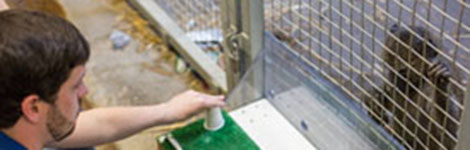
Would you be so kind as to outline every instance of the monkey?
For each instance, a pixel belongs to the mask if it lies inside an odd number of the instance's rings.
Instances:
[[[447,64],[438,59],[439,55],[438,51],[442,50],[441,42],[430,32],[423,27],[415,26],[409,26],[411,31],[397,25],[393,25],[390,29],[385,41],[382,56],[386,72],[384,74],[388,82],[384,82],[379,89],[373,89],[372,96],[378,103],[374,103],[371,98],[365,98],[365,105],[370,108],[372,118],[390,132],[396,137],[402,137],[402,143],[407,144],[409,148],[418,149],[434,148],[441,149],[453,149],[457,143],[451,140],[451,136],[456,137],[458,127],[456,122],[451,122],[449,118],[444,114],[446,113],[455,119],[459,119],[461,114],[455,101],[451,101],[453,94],[449,89],[451,85],[450,83],[451,73]],[[462,98],[457,97],[458,102],[462,102]],[[427,100],[423,95],[430,97]]]

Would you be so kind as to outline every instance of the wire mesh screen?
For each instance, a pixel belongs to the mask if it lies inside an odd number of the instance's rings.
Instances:
[[[339,87],[360,105],[363,110],[389,133],[408,149],[453,149],[458,141],[457,132],[460,124],[464,95],[469,73],[470,57],[470,2],[461,0],[367,0],[363,1],[345,0],[265,0],[265,20],[266,28],[289,47],[301,60],[317,70],[324,77]]]
[[[461,123],[461,115],[464,110],[463,104],[464,94],[467,90],[470,62],[470,1],[465,0],[302,0],[264,0],[265,29],[270,32],[296,55],[294,62],[301,61],[318,72],[323,77],[347,94],[349,98],[359,105],[364,113],[407,149],[453,149],[459,140],[457,133]],[[217,60],[221,49],[222,36],[219,0],[175,0],[171,1],[155,0],[185,32],[187,36]],[[233,101],[238,106],[244,105],[243,96]],[[280,85],[267,85],[272,91],[285,86]],[[276,79],[280,82],[291,83],[298,82],[284,79]],[[290,68],[303,68],[295,63],[290,63]],[[332,102],[343,103],[341,99],[331,99]],[[301,121],[292,116],[293,123]],[[272,44],[266,48],[280,47]],[[381,132],[371,132],[380,137]],[[260,97],[259,93],[253,97]],[[306,111],[301,113],[307,114],[310,112]],[[279,110],[284,107],[279,105]],[[299,129],[304,128],[300,124]]]
[[[358,105],[351,102],[343,101],[346,99],[340,90],[323,78],[311,67],[303,62],[283,45],[271,35],[267,34],[265,37],[265,50],[257,57],[244,76],[230,94],[227,99],[228,109],[235,109],[246,105],[261,99],[265,99],[279,111],[307,139],[318,149],[359,149],[364,150],[387,149],[400,149],[400,145],[389,136],[382,134],[383,130],[379,125],[370,123],[372,122],[365,112],[358,111]],[[250,78],[265,71],[264,78],[265,91],[262,93],[256,91]],[[270,114],[264,114],[260,112],[262,116],[267,116]],[[252,120],[253,123],[260,120]]]
[[[222,50],[221,45],[223,38],[221,26],[221,20],[220,16],[221,12],[220,7],[220,0],[170,0],[172,1],[164,0],[154,0],[179,26],[185,33],[187,37],[201,47],[212,60],[217,62],[221,62],[220,58],[221,50]]]
[[[296,55],[286,48],[287,45],[283,45],[274,40],[268,35],[265,39],[267,45],[265,53],[265,66],[264,70],[269,73],[265,75],[266,97],[291,123],[309,140],[319,149],[359,149],[364,150],[387,149],[391,150],[404,148],[389,135],[384,133],[381,127],[373,122],[367,114],[359,109],[359,105],[353,101],[347,101],[348,99],[337,86],[332,84],[310,65],[301,59],[301,55]]]

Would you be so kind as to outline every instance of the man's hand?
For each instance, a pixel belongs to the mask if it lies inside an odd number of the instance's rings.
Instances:
[[[183,120],[205,109],[213,107],[220,107],[225,105],[224,98],[223,96],[213,96],[201,93],[191,90],[189,90],[178,95],[173,98],[169,101],[164,104],[166,115],[168,122],[174,122]]]

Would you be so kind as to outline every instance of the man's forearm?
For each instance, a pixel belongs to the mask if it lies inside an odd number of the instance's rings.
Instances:
[[[78,119],[76,128],[72,135],[59,143],[52,143],[51,146],[68,147],[80,147],[97,145],[115,141],[126,137],[152,126],[166,124],[185,119],[205,109],[213,107],[221,107],[225,105],[224,98],[223,96],[212,96],[190,90],[177,95],[167,102],[157,105],[148,106],[126,107],[99,108],[83,112],[81,114]]]
[[[174,121],[173,119],[167,117],[168,109],[164,104],[148,106],[126,107],[99,108],[86,111],[81,113],[78,119],[76,128],[73,134],[62,142],[54,144],[59,147],[65,147],[90,146],[97,145],[114,141],[124,138],[152,126],[164,124]]]

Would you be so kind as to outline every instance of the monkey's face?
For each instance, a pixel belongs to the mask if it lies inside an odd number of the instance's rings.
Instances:
[[[435,38],[427,31],[421,27],[411,27],[412,31],[409,30],[402,27],[400,28],[395,27],[392,33],[393,36],[389,36],[386,41],[386,45],[389,49],[388,53],[396,53],[394,54],[389,54],[389,58],[385,58],[387,62],[394,68],[399,70],[404,69],[412,69],[420,70],[429,68],[431,63],[438,55],[437,50],[439,47],[436,43]]]
[[[386,48],[384,52],[384,61],[394,70],[391,75],[391,79],[401,75],[402,80],[407,80],[413,83],[417,82],[423,78],[424,72],[430,68],[433,61],[435,61],[438,55],[437,50],[439,47],[434,37],[427,31],[421,27],[411,27],[411,31],[408,29],[401,27],[396,27],[396,26],[390,30],[392,33],[386,40]]]

